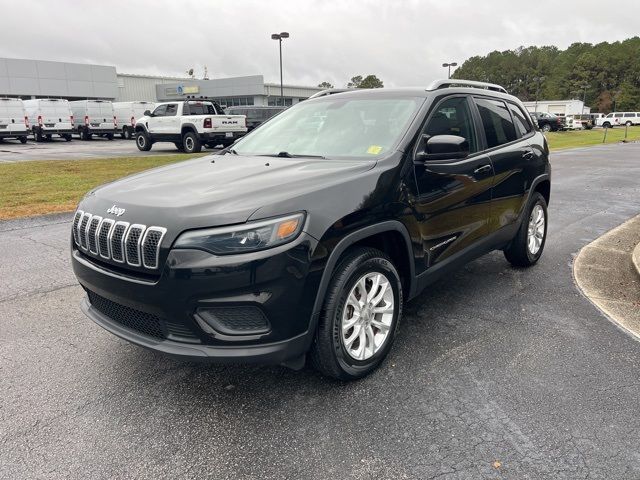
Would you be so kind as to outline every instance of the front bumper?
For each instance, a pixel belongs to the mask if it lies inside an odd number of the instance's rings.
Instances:
[[[105,264],[99,263],[72,247],[72,266],[79,282],[90,294],[82,303],[82,311],[96,323],[112,333],[130,342],[159,352],[192,360],[209,360],[219,362],[281,364],[305,354],[311,343],[316,319],[310,318],[320,276],[309,275],[310,253],[317,242],[304,233],[291,244],[260,252],[234,256],[217,256],[195,250],[171,250],[158,279],[127,276]],[[224,307],[246,307],[259,309],[268,321],[268,331],[255,334],[220,332],[203,325],[200,310]],[[169,334],[160,338],[123,324],[97,304],[93,305],[88,299],[99,296],[119,306],[157,318],[167,327]]]

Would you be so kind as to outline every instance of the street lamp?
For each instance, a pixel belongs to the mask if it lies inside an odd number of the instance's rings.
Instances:
[[[586,91],[589,86],[588,84],[584,84],[583,86],[582,84],[583,92],[583,101],[582,112],[580,113],[584,114],[584,111],[586,99]]]
[[[545,77],[543,76],[539,76],[541,77],[533,77],[533,79],[536,83],[536,92],[535,101],[534,112],[538,111],[537,110],[537,106],[539,94],[540,86],[541,82],[544,81]]]
[[[456,67],[457,65],[458,64],[455,62],[450,63],[443,63],[441,67],[448,68],[448,77],[450,80],[451,76],[451,67]]]
[[[279,41],[279,48],[280,70],[280,84],[281,96],[280,94],[282,106],[284,106],[283,85],[282,57],[282,40],[289,37],[289,32],[282,32],[280,33],[275,33],[271,35],[271,39]]]

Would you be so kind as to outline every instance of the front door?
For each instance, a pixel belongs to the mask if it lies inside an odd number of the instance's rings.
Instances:
[[[166,112],[167,105],[163,104],[158,106],[153,112],[151,118],[150,116],[147,122],[147,129],[150,134],[162,134],[162,121]]]
[[[480,151],[479,133],[475,124],[469,97],[464,95],[444,98],[430,114],[422,133],[428,138],[438,135],[454,135],[466,138],[469,145],[469,154],[466,158],[458,159],[414,162],[418,194],[415,208],[418,219],[425,257],[425,267],[429,267],[455,255],[460,254],[487,235],[491,208],[491,189],[493,181],[493,168],[490,158]]]

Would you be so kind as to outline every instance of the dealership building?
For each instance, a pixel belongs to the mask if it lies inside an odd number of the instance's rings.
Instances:
[[[155,102],[177,100],[191,98],[203,98],[215,100],[222,105],[253,105],[266,106],[283,104],[289,106],[307,98],[323,89],[316,87],[284,85],[282,98],[280,94],[280,84],[265,83],[262,75],[256,75],[204,80],[189,78],[126,74],[118,73],[115,66],[21,59],[0,58],[0,97],[10,97],[26,99],[35,98],[62,98],[70,100],[87,99],[99,99],[115,101],[148,101]]]

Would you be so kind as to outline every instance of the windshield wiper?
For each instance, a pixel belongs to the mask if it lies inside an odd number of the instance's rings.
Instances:
[[[262,156],[276,157],[285,158],[318,158],[323,159],[326,157],[319,155],[311,155],[303,154],[305,155],[297,154],[292,154],[288,152],[284,151],[282,151],[276,154],[263,154],[258,156]]]
[[[228,153],[235,155],[238,155],[237,151],[233,150],[235,149],[226,148],[217,153],[220,155],[224,155]]]

